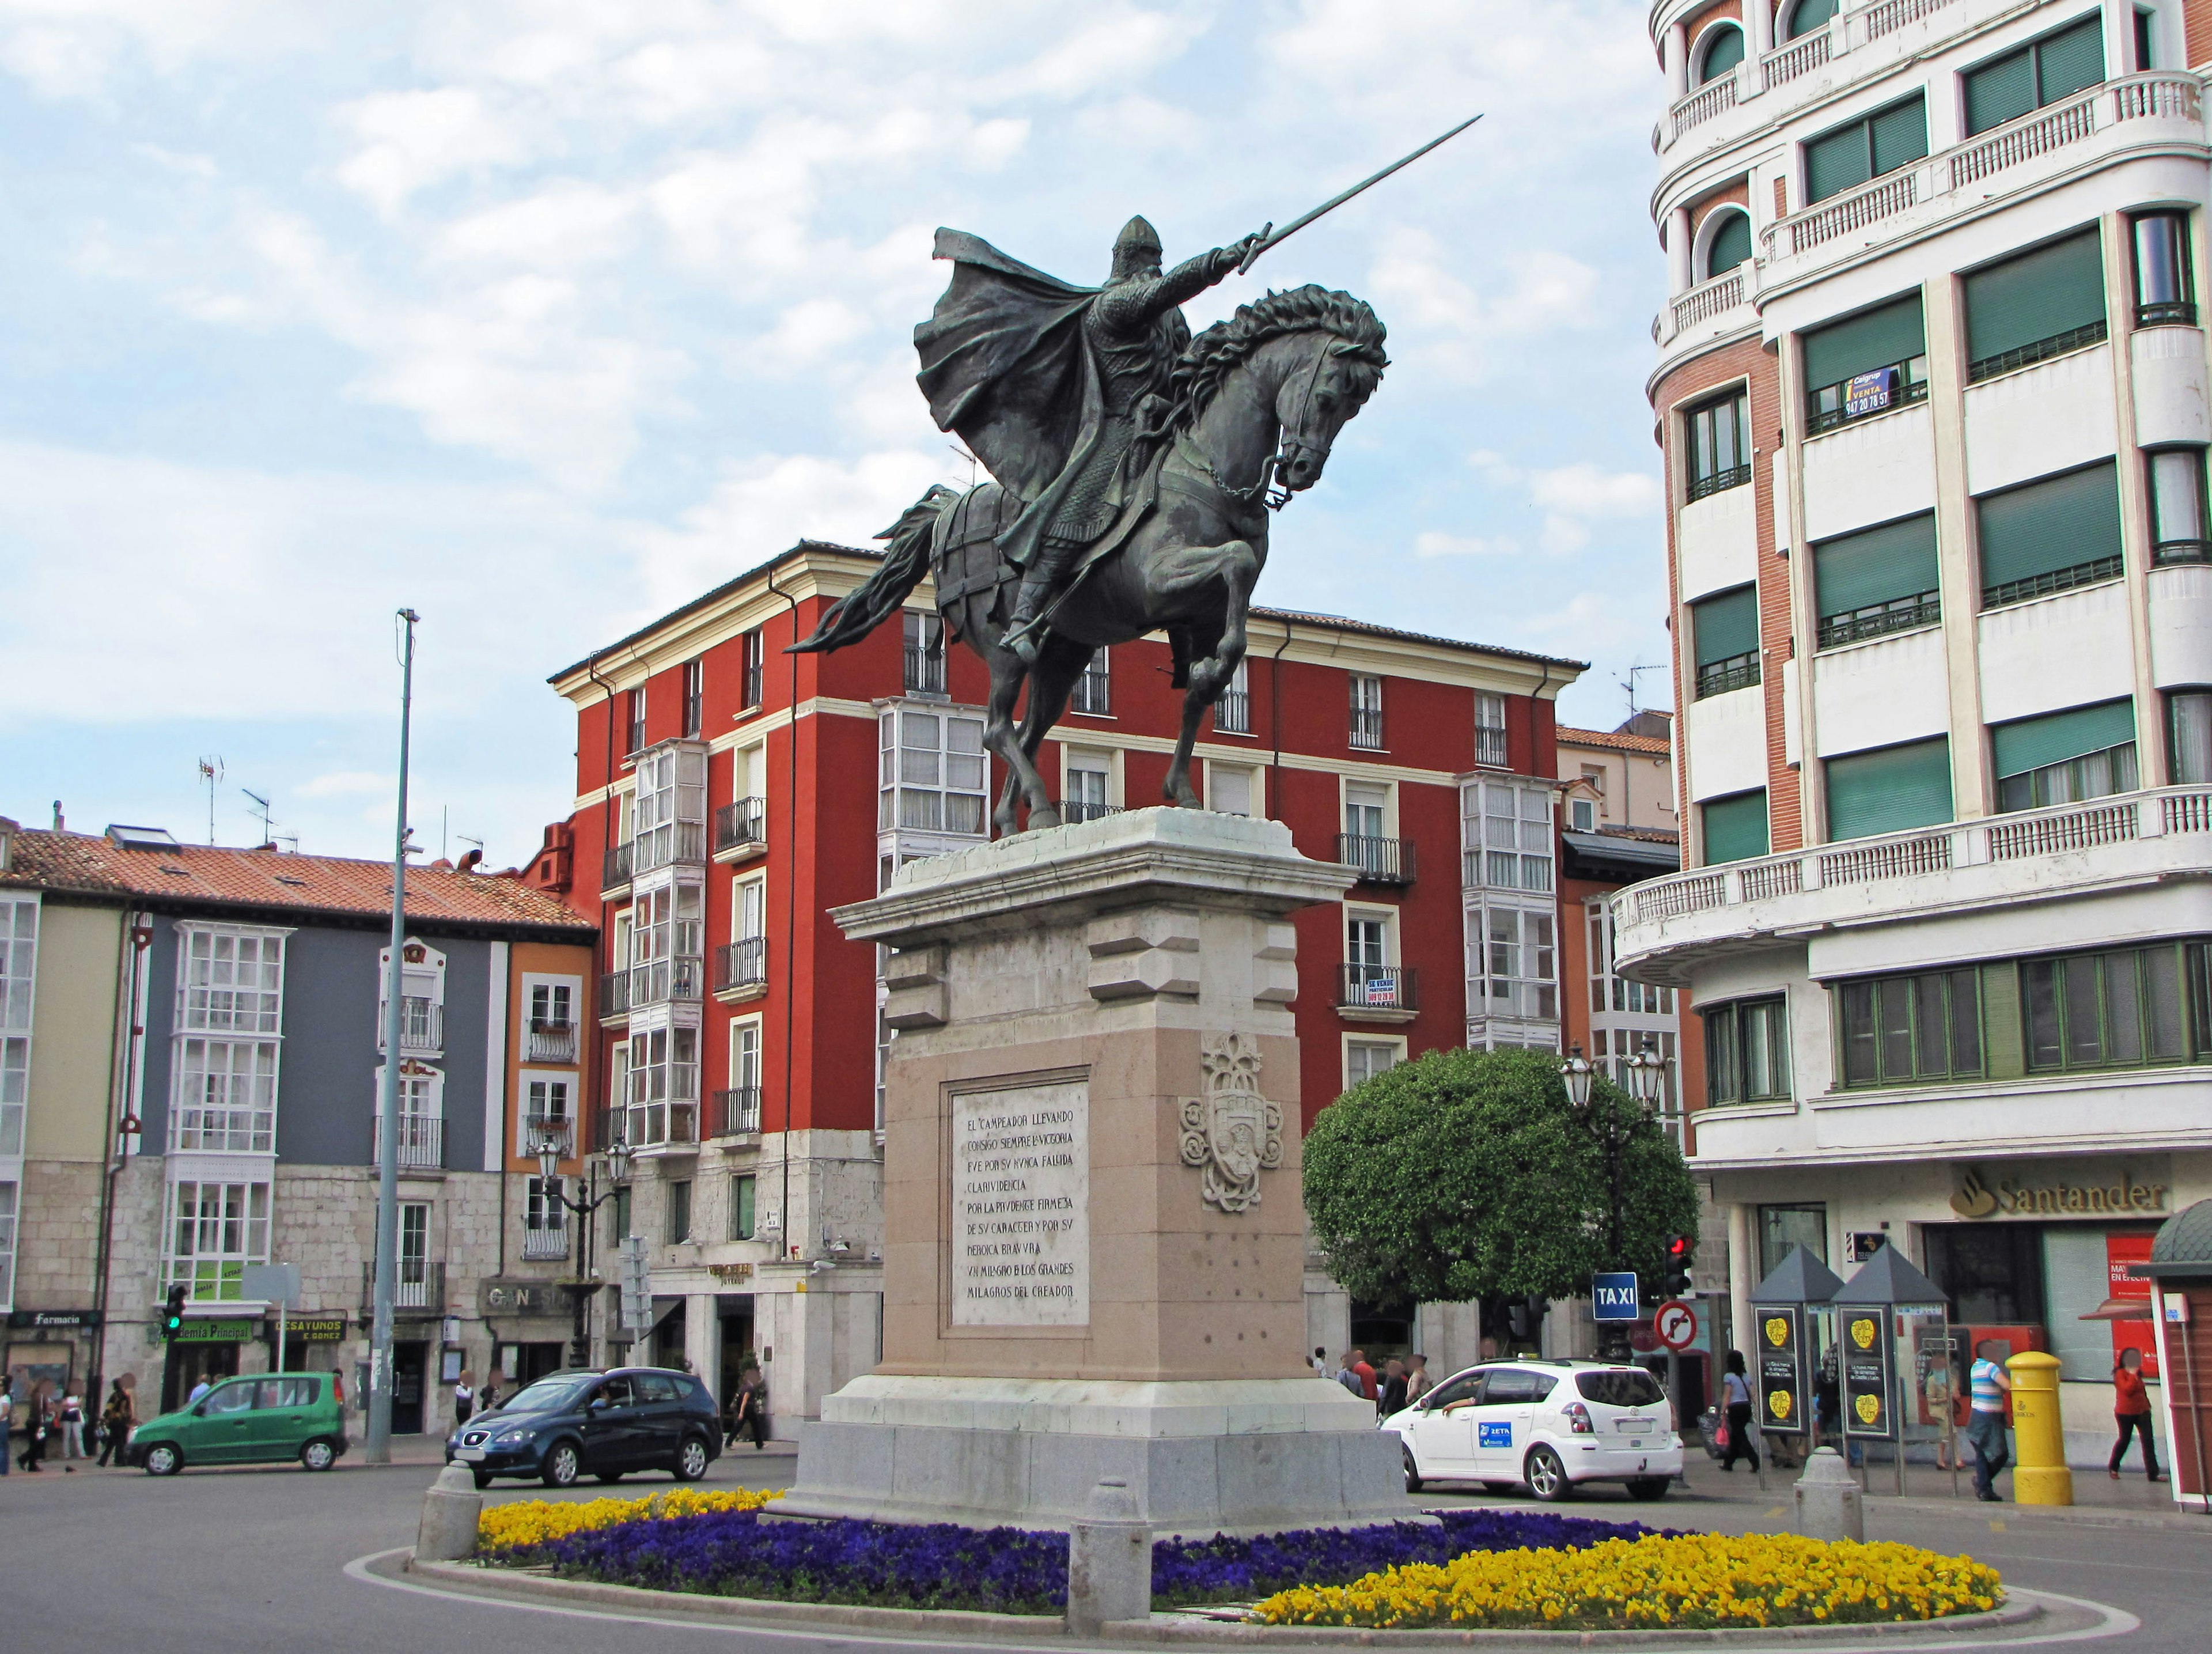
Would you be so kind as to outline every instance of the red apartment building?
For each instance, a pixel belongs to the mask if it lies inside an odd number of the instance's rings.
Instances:
[[[876,566],[872,552],[806,541],[552,677],[578,712],[576,801],[526,875],[602,926],[592,1081],[598,1140],[627,1140],[637,1169],[611,1222],[651,1242],[659,1359],[684,1359],[726,1388],[747,1349],[764,1364],[781,1433],[878,1356],[880,1070],[890,1036],[880,1026],[876,950],[843,939],[829,912],[876,892],[900,862],[982,842],[1002,772],[981,749],[984,667],[945,639],[925,586],[897,626],[831,656],[784,653]],[[1328,617],[1255,611],[1249,660],[1200,730],[1197,777],[1208,807],[1285,822],[1303,853],[1364,870],[1343,903],[1300,915],[1302,1086],[1308,1116],[1358,1079],[1426,1050],[1462,1043],[1560,1048],[1563,1000],[1555,698],[1582,664]],[[1157,803],[1182,712],[1164,641],[1102,650],[1041,761],[1073,818]],[[1423,1306],[1413,1321],[1360,1317],[1378,1342],[1420,1339],[1434,1361],[1472,1357],[1480,1338],[1467,1306]],[[1354,1308],[1318,1268],[1308,1275],[1310,1338],[1335,1350],[1350,1336]]]

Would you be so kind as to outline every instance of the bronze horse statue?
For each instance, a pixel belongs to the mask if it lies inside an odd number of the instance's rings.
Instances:
[[[1198,807],[1188,770],[1198,724],[1244,657],[1250,596],[1267,557],[1270,511],[1319,481],[1338,431],[1365,404],[1388,365],[1383,325],[1364,301],[1310,284],[1268,295],[1193,337],[1174,362],[1158,427],[1142,434],[1128,468],[1127,501],[1042,617],[1034,668],[1006,641],[1020,570],[1009,565],[998,542],[1029,503],[994,482],[962,492],[934,484],[889,528],[882,567],[829,611],[800,650],[834,649],[855,642],[898,611],[906,597],[931,573],[945,625],[986,660],[991,678],[984,741],[1010,770],[993,819],[1001,836],[1017,830],[1018,801],[1026,803],[1030,828],[1060,825],[1060,812],[1033,760],[1095,650],[1164,630],[1171,644],[1176,686],[1185,690],[1181,731],[1163,791],[1170,804]],[[1018,727],[1013,712],[1024,681],[1030,691]]]

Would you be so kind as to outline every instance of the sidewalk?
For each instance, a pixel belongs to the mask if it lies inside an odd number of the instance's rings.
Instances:
[[[1897,1497],[1894,1465],[1879,1462],[1859,1472],[1869,1515],[1886,1508],[1929,1512],[1972,1512],[1979,1517],[1997,1517],[2123,1527],[2185,1528],[2212,1537],[2212,1518],[2176,1508],[2168,1482],[2149,1483],[2141,1469],[2131,1468],[2116,1482],[2101,1469],[2075,1469],[2072,1506],[2021,1505],[2014,1503],[2010,1470],[1996,1480],[2002,1505],[1984,1505],[1976,1501],[1971,1470],[1958,1472],[1955,1499],[1951,1473],[1918,1463],[1907,1465],[1905,1497]],[[1689,1487],[1682,1510],[1705,1504],[1766,1510],[1793,1505],[1792,1487],[1801,1470],[1768,1467],[1764,1490],[1745,1466],[1723,1474],[1717,1462],[1697,1451],[1686,1467]]]

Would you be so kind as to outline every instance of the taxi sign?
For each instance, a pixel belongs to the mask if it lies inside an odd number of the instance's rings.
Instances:
[[[1601,1323],[1635,1323],[1641,1318],[1638,1276],[1632,1271],[1595,1273],[1592,1279],[1593,1319]]]

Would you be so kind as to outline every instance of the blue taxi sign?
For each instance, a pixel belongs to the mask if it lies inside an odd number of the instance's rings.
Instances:
[[[1592,1277],[1592,1298],[1594,1320],[1600,1323],[1636,1323],[1641,1317],[1638,1275],[1632,1271],[1596,1273]]]

